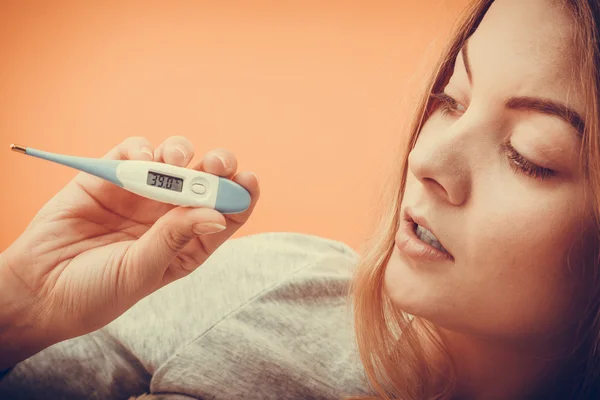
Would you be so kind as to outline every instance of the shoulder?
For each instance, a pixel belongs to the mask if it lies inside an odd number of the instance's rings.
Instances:
[[[164,287],[143,299],[117,319],[103,329],[128,347],[145,365],[148,370],[152,371],[174,353],[176,349],[202,335],[238,310],[247,306],[268,293],[275,295],[289,283],[294,282],[304,275],[316,276],[325,268],[331,274],[347,279],[357,259],[356,253],[348,246],[340,242],[311,235],[297,233],[275,232],[244,236],[228,240],[191,274]]]
[[[262,295],[290,282],[295,282],[303,276],[309,276],[311,280],[318,279],[323,273],[337,275],[344,279],[349,277],[358,260],[358,256],[353,249],[341,242],[317,236],[299,233],[285,232],[271,232],[240,237],[227,241],[193,273],[163,290],[174,294],[187,303],[193,302],[205,309],[208,301],[213,301],[223,308],[222,313],[227,313]],[[178,293],[182,292],[191,294],[183,298]]]
[[[255,273],[265,273],[270,274],[276,271],[284,274],[296,271],[298,269],[328,260],[335,260],[344,266],[356,263],[359,255],[350,247],[342,242],[314,235],[292,232],[267,232],[239,237],[226,242],[197,270],[201,274],[203,269],[221,269],[227,266],[244,270],[250,269]],[[259,266],[270,266],[276,270],[261,270]]]
[[[341,392],[355,393],[363,391],[364,376],[354,343],[351,306],[348,300],[348,290],[358,255],[345,244],[325,238],[295,233],[266,233],[232,240],[220,249],[197,276],[214,278],[222,274],[232,277],[235,289],[222,286],[221,290],[226,290],[228,301],[212,304],[210,308],[228,305],[227,310],[218,313],[219,319],[205,328],[196,330],[197,335],[187,341],[154,373],[153,390],[183,394],[197,398],[337,398]]]
[[[266,251],[269,256],[282,256],[286,258],[301,257],[299,258],[312,257],[320,258],[324,256],[340,256],[355,259],[358,255],[353,249],[343,242],[319,236],[304,233],[292,232],[265,232],[238,237],[225,242],[211,257],[220,257],[231,251],[243,251],[247,255],[261,255]]]

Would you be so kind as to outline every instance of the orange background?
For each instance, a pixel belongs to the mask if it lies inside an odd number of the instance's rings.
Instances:
[[[4,250],[25,228],[38,209],[76,174],[76,170],[11,152],[8,147],[13,142],[49,151],[97,158],[128,136],[147,136],[156,146],[171,135],[186,135],[196,145],[196,160],[215,146],[229,148],[238,156],[240,169],[253,171],[260,177],[262,197],[251,220],[235,236],[267,231],[296,231],[340,240],[358,249],[371,228],[372,209],[376,206],[382,181],[403,134],[415,94],[466,0],[430,0],[290,1],[276,0],[222,1],[36,1],[0,0],[0,251]]]

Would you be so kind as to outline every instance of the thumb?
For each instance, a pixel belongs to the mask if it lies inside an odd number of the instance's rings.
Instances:
[[[197,208],[175,207],[158,219],[130,248],[129,261],[126,268],[130,270],[133,285],[145,287],[148,281],[156,282],[162,278],[166,269],[188,243],[199,235],[219,232],[225,229],[225,220],[222,214],[215,210],[207,208]]]

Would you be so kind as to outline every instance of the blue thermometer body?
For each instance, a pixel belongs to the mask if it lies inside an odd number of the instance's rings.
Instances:
[[[103,179],[141,196],[161,202],[179,206],[212,208],[224,214],[233,214],[243,212],[249,208],[251,201],[251,196],[245,188],[231,180],[204,172],[191,169],[153,161],[131,160],[111,160],[81,157],[52,153],[16,145],[11,145],[11,150],[74,168]]]

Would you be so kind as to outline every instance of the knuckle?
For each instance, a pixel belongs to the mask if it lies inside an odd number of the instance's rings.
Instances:
[[[182,141],[189,142],[189,140],[186,136],[182,135],[174,135],[170,137],[170,140],[178,141]]]
[[[213,154],[218,156],[223,159],[226,159],[229,163],[234,164],[237,162],[235,155],[230,151],[226,149],[219,148],[212,151],[211,154]]]
[[[233,152],[228,149],[224,148],[217,148],[213,150],[214,152],[219,154],[222,155],[230,157],[234,157],[234,156]]]
[[[172,136],[163,141],[164,142],[158,147],[162,149],[168,148],[169,149],[178,147],[182,149],[186,155],[193,154],[193,147],[191,143],[188,139],[183,136]]]
[[[175,252],[179,252],[187,244],[188,238],[180,230],[176,229],[171,229],[166,231],[166,244],[171,251]]]
[[[149,145],[149,140],[146,138],[142,136],[132,136],[127,138],[121,143],[125,146],[130,147],[145,145]]]
[[[183,144],[186,148],[191,146],[191,141],[184,136],[178,135],[174,136],[172,136],[165,140],[164,144],[167,145],[181,145]]]

